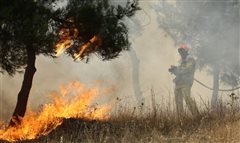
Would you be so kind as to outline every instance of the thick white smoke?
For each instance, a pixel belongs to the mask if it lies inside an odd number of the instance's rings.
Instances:
[[[89,85],[93,85],[94,82],[99,81],[102,87],[114,86],[116,89],[112,96],[122,98],[123,102],[135,106],[136,102],[132,85],[132,66],[131,59],[127,51],[122,53],[119,58],[109,61],[102,61],[94,55],[91,57],[89,63],[77,62],[79,63],[73,62],[71,58],[64,56],[56,59],[52,59],[48,57],[41,56],[37,57],[37,64],[36,62],[37,71],[34,78],[33,85],[30,95],[28,106],[36,109],[41,105],[48,101],[46,97],[52,90],[58,90],[59,85],[67,83],[71,81],[76,80]],[[164,102],[170,102],[172,106],[174,106],[173,85],[172,80],[174,77],[168,73],[169,66],[178,64],[179,57],[176,48],[177,46],[171,38],[158,24],[156,11],[151,6],[157,1],[140,1],[140,7],[146,12],[139,11],[134,18],[138,20],[143,27],[136,30],[142,30],[137,35],[135,30],[130,29],[130,35],[133,42],[131,46],[135,49],[137,55],[140,61],[140,68],[139,73],[141,90],[146,101],[146,106],[150,105],[151,99],[150,90],[154,89],[156,96],[156,103],[161,104]],[[23,76],[22,74],[18,74],[13,77],[9,77],[8,75],[1,75],[0,96],[0,120],[6,120],[10,118],[15,106],[18,92],[19,92]],[[195,83],[192,92],[198,101],[199,100],[198,104],[201,105],[198,95],[201,95],[203,99],[207,101],[210,98],[211,92],[203,87]],[[204,72],[197,71],[196,75],[198,79],[212,87],[212,79]]]

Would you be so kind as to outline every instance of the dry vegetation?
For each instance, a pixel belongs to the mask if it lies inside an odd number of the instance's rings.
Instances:
[[[102,122],[98,121],[88,121],[80,119],[66,119],[61,126],[56,129],[47,136],[40,137],[37,139],[29,141],[22,141],[22,143],[78,143],[82,142],[87,143],[119,143],[148,143],[146,142],[155,143],[220,143],[236,143],[240,142],[240,116],[238,99],[233,96],[232,101],[228,104],[219,103],[217,109],[214,111],[209,111],[207,107],[201,113],[198,117],[193,117],[186,113],[180,118],[177,117],[175,112],[169,108],[165,109],[157,109],[156,105],[153,105],[153,109],[149,114],[136,113],[137,109],[119,109],[118,115],[113,115],[110,120]],[[140,109],[145,107],[137,107]]]

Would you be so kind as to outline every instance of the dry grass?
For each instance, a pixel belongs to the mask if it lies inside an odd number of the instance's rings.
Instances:
[[[198,117],[193,117],[189,114],[185,113],[181,118],[177,118],[175,112],[169,108],[161,109],[156,106],[154,102],[151,112],[145,113],[136,113],[136,111],[142,108],[126,109],[119,110],[117,114],[112,116],[110,120],[102,122],[98,121],[89,121],[78,119],[66,119],[62,125],[48,135],[31,141],[22,141],[22,143],[78,143],[82,142],[87,143],[147,143],[218,143],[240,143],[240,120],[239,104],[233,105],[233,103],[226,104],[220,103],[215,111],[210,111],[209,108],[205,108]],[[152,92],[152,97],[155,95]]]

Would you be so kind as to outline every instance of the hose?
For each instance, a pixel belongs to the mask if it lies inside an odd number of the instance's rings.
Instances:
[[[201,85],[211,90],[215,90],[213,88],[209,87],[195,78],[194,79],[195,81]],[[240,86],[239,86],[237,87],[236,87],[232,89],[218,89],[218,91],[233,91],[239,89],[240,89]]]

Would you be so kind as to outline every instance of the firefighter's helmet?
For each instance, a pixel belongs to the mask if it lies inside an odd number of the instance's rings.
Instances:
[[[183,50],[187,52],[189,51],[189,49],[186,44],[180,44],[178,50]]]

